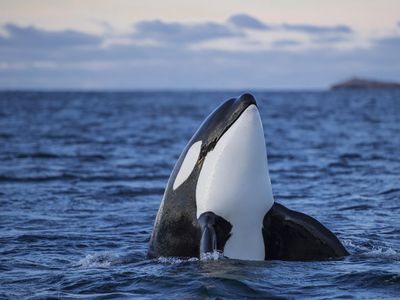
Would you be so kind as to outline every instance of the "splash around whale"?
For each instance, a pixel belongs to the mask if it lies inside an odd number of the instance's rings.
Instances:
[[[149,245],[148,257],[172,256],[183,257],[202,257],[208,253],[218,251],[227,258],[247,260],[318,260],[341,257],[349,254],[335,235],[315,219],[305,214],[288,209],[274,200],[268,167],[266,146],[262,124],[255,98],[248,93],[237,98],[226,101],[209,115],[188,143],[177,162],[169,179],[155,222]]]

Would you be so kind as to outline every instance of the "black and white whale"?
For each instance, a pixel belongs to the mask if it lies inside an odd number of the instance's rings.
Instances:
[[[202,124],[187,145],[176,164],[169,179],[155,222],[149,245],[148,257],[170,256],[189,257],[199,257],[208,252],[218,251],[228,258],[247,260],[318,260],[345,256],[349,254],[336,236],[315,219],[302,213],[288,209],[274,201],[268,168],[266,147],[263,129],[256,101],[252,95],[245,94],[236,99],[230,99],[217,108]]]

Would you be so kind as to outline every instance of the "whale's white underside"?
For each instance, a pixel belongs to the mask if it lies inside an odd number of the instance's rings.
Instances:
[[[249,260],[265,260],[265,249],[262,231],[264,215],[270,210],[274,202],[267,164],[267,156],[263,128],[258,110],[255,105],[250,105],[220,139],[213,150],[208,153],[204,161],[198,180],[196,191],[197,217],[205,212],[210,211],[224,218],[232,224],[231,236],[224,247],[224,255],[230,258]]]

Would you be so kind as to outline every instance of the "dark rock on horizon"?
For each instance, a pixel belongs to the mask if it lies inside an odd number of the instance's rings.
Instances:
[[[354,78],[335,84],[331,86],[331,90],[335,90],[356,89],[400,89],[400,83],[394,82],[390,82],[371,80],[359,78]]]

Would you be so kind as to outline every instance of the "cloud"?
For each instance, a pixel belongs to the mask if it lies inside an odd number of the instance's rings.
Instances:
[[[11,24],[6,25],[7,36],[0,36],[0,88],[58,88],[62,89],[75,88],[121,89],[180,88],[271,88],[303,88],[324,87],[339,79],[355,75],[396,80],[400,79],[400,62],[397,57],[400,50],[400,36],[390,36],[373,39],[370,47],[341,49],[334,47],[336,37],[351,38],[353,35],[336,33],[347,30],[328,30],[329,34],[310,34],[310,39],[304,39],[304,36],[286,32],[271,25],[265,32],[243,32],[244,27],[239,27],[230,23],[220,23],[206,22],[193,24],[156,21],[143,21],[136,25],[136,31],[125,37],[129,43],[119,44],[106,42],[107,36],[96,36],[77,31],[47,31],[32,27],[22,27]],[[253,41],[260,41],[260,45],[249,50],[241,50],[229,46],[225,48],[210,48],[192,47],[196,43],[208,41],[212,44],[218,38],[245,37],[234,41],[244,44]],[[320,42],[307,47],[314,40],[320,40],[325,38],[332,39],[329,44]],[[160,40],[160,43],[147,44],[142,42],[146,39]],[[260,36],[274,39],[266,41],[256,39]],[[266,43],[272,47],[265,48]]]
[[[96,51],[88,55],[84,54],[84,58],[71,54],[60,57],[53,61],[40,64],[32,62],[16,67],[11,64],[9,68],[0,68],[0,87],[51,88],[67,89],[72,88],[129,89],[174,88],[207,88],[224,89],[259,88],[263,89],[280,88],[313,88],[327,86],[337,80],[355,74],[372,77],[391,78],[395,80],[399,77],[400,64],[395,60],[396,55],[387,56],[388,49],[384,50],[375,48],[342,52],[331,49],[317,49],[305,51],[268,50],[252,52],[238,51],[234,52],[218,50],[197,50],[164,48],[123,46],[114,46],[110,48]]]
[[[326,35],[314,35],[314,36],[311,40],[312,43],[317,44],[331,44],[336,45],[343,42],[347,42],[351,41],[351,37],[350,39],[348,35],[341,35],[333,34],[335,35],[328,34],[324,34]]]
[[[379,60],[383,63],[385,63],[389,61],[393,61],[393,67],[397,67],[400,71],[400,67],[397,62],[399,61],[398,56],[400,52],[400,36],[388,36],[386,37],[380,38],[372,40],[372,44],[377,53],[380,53],[379,58]],[[397,80],[400,81],[400,78]]]
[[[269,28],[267,25],[255,18],[251,16],[244,14],[238,14],[232,16],[228,19],[228,23],[232,24],[240,28],[250,29],[261,30],[265,30]]]
[[[340,34],[347,34],[352,33],[352,29],[348,26],[344,25],[330,26],[319,26],[307,24],[283,24],[282,27],[286,30],[291,31],[304,32],[303,33],[319,35],[322,34],[333,34],[331,33]]]
[[[190,24],[174,22],[166,22],[159,20],[155,20],[151,21],[142,21],[136,24],[135,27],[136,31],[134,35],[135,38],[148,39],[166,43],[172,43],[187,44],[212,40],[216,39],[243,36],[243,33],[233,31],[225,25],[213,22],[207,22],[194,24]]]
[[[93,45],[99,45],[102,40],[100,37],[93,35],[72,30],[56,31],[49,31],[38,29],[34,27],[22,27],[12,24],[6,24],[4,28],[9,36],[0,36],[0,46],[5,47],[25,47],[46,48],[73,47]]]
[[[400,50],[400,36],[392,36],[390,37],[386,37],[374,40],[375,45],[379,47],[388,47],[398,49]]]
[[[284,46],[282,47],[291,46],[297,46],[302,44],[303,43],[297,40],[291,39],[278,39],[280,40],[275,40],[272,44],[275,46]]]

